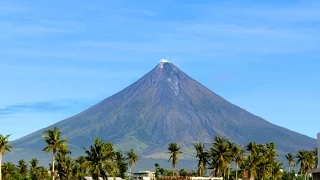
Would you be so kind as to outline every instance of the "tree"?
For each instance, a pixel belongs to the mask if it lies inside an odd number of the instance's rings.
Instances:
[[[248,174],[250,180],[255,180],[253,179],[257,176],[258,170],[258,166],[260,162],[259,151],[259,147],[255,142],[251,141],[246,147],[246,150],[250,152],[249,153],[244,159],[244,161],[242,165],[242,169]]]
[[[19,160],[18,163],[18,167],[17,165],[18,169],[19,173],[20,173],[24,180],[25,179],[26,179],[28,172],[28,166],[26,162],[22,159],[23,160]]]
[[[39,169],[38,165],[39,161],[37,159],[33,158],[29,161],[30,163],[30,170],[29,168],[30,173],[28,174],[30,174],[30,178],[33,180],[37,180],[38,178],[38,172],[39,174],[38,169]]]
[[[2,168],[1,169],[2,165],[2,159],[3,155],[7,152],[10,152],[13,147],[10,144],[8,139],[10,136],[11,135],[4,136],[0,134],[0,180],[2,180],[2,170],[1,172]]]
[[[120,176],[123,179],[125,179],[125,173],[128,169],[127,164],[125,161],[125,159],[120,151],[119,151],[115,153],[115,157],[116,155],[115,160],[117,165],[119,169],[119,174],[116,176]]]
[[[211,169],[215,170],[214,171],[214,175],[217,176],[226,176],[227,173],[226,173],[233,159],[232,146],[232,144],[229,140],[222,137],[218,135],[214,137],[214,141],[211,145],[210,151],[210,155],[212,159],[211,162]]]
[[[59,179],[69,179],[71,177],[72,171],[72,160],[69,156],[68,157],[66,152],[58,152],[56,158],[56,170],[57,174],[59,177]]]
[[[300,164],[300,170],[299,172],[300,174],[305,176],[305,179],[307,179],[308,170],[313,168],[313,167],[315,160],[312,152],[310,151],[303,150],[299,150],[299,151],[296,157],[297,157],[297,164],[301,163]]]
[[[45,167],[41,166],[37,168],[38,170],[36,171],[38,171],[37,175],[37,179],[40,180],[38,179],[45,180],[49,177],[48,171]]]
[[[130,166],[129,171],[130,177],[128,178],[131,178],[132,173],[131,171],[134,164],[138,162],[139,158],[138,157],[135,153],[133,149],[131,149],[127,152],[126,152],[128,163],[129,161],[129,168]]]
[[[196,151],[196,156],[198,159],[198,166],[197,166],[198,168],[197,173],[199,177],[200,175],[200,177],[204,175],[206,170],[206,166],[208,154],[204,149],[204,144],[199,142],[193,144]]]
[[[184,169],[181,169],[179,172],[179,176],[183,176],[183,177],[187,176],[188,172]]]
[[[282,170],[281,172],[282,166],[281,168],[282,164],[280,162],[277,162],[273,163],[273,165],[271,171],[271,175],[273,180],[281,180],[283,175]]]
[[[239,147],[241,146],[234,146],[232,150],[233,152],[234,160],[236,164],[236,180],[238,180],[238,172],[239,164],[242,163],[243,159],[244,159],[244,155],[245,151],[244,150]]]
[[[65,139],[61,139],[61,131],[56,127],[52,128],[54,129],[49,129],[44,131],[43,137],[46,143],[47,143],[47,147],[46,147],[42,150],[45,151],[47,153],[51,151],[52,151],[52,173],[51,171],[52,176],[52,180],[56,179],[55,178],[55,168],[54,170],[55,162],[55,157],[57,152],[60,151],[66,151],[67,149],[66,142],[68,141]]]
[[[157,163],[154,164],[155,168],[155,175],[156,179],[158,179],[160,174],[160,165]]]
[[[7,162],[3,164],[2,169],[3,167],[3,173],[2,171],[4,178],[4,180],[7,180],[12,179],[15,173],[16,168],[15,165],[10,162]]]
[[[294,167],[295,167],[295,161],[294,157],[295,159],[294,154],[290,153],[289,152],[286,156],[287,162],[288,160],[288,167],[289,165],[288,170],[289,174],[291,171],[291,166]]]
[[[173,173],[173,177],[176,171],[176,167],[178,162],[178,155],[182,153],[180,150],[180,148],[176,142],[173,142],[169,144],[168,147],[168,152],[170,155],[169,160],[168,158],[168,163],[171,159],[172,161]]]
[[[318,168],[318,150],[316,147],[312,152],[312,153],[314,157],[314,161],[315,165],[314,164],[315,168],[314,166],[315,169]]]
[[[119,170],[117,164],[113,162],[114,158],[114,155],[113,146],[111,143],[107,142],[102,142],[102,140],[95,137],[94,141],[94,145],[91,145],[89,150],[84,149],[86,154],[85,158],[86,160],[83,164],[84,167],[88,168],[89,172],[91,173],[93,180],[98,180],[101,175],[104,180],[107,180],[107,174],[111,175],[115,178],[115,174],[119,172]]]
[[[86,175],[86,169],[83,165],[86,160],[84,156],[81,156],[77,157],[74,161],[72,169],[72,180],[84,179],[84,178]]]

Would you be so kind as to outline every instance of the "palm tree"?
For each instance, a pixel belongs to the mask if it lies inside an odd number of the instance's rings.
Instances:
[[[6,162],[5,164],[4,162],[2,169],[3,167],[3,172],[2,172],[4,176],[4,179],[7,180],[11,179],[14,174],[16,169],[15,165],[10,162]]]
[[[251,153],[245,157],[244,160],[244,161],[241,168],[248,174],[250,180],[254,180],[254,179],[257,175],[258,171],[259,157],[254,154],[251,154]]]
[[[58,175],[60,179],[69,179],[70,176],[72,172],[72,159],[65,154],[67,153],[62,152],[58,152],[56,158],[56,169],[57,175]]]
[[[314,157],[315,163],[314,161],[315,164],[315,168],[314,166],[315,169],[318,168],[318,148],[315,148],[312,152]]]
[[[127,152],[126,151],[127,159],[129,162],[129,168],[130,166],[129,171],[129,177],[130,175],[129,180],[131,177],[131,173],[132,173],[131,171],[134,164],[138,162],[139,158],[138,157],[135,153],[133,149],[129,149],[131,150]]]
[[[271,172],[272,178],[274,180],[281,180],[282,178],[283,173],[282,173],[281,169],[282,169],[281,165],[282,167],[282,163],[278,162],[274,162],[276,163],[273,163]]]
[[[168,160],[168,161],[172,160],[173,172],[173,176],[174,176],[176,169],[176,168],[178,161],[178,155],[182,153],[180,150],[180,148],[176,142],[173,142],[169,144],[168,147],[168,153],[171,154]]]
[[[289,165],[288,171],[290,174],[291,170],[291,166],[294,167],[295,167],[295,159],[293,158],[295,158],[293,154],[292,153],[288,153],[286,156],[286,158],[288,162],[288,167]]]
[[[56,127],[52,128],[54,129],[49,129],[44,131],[43,137],[46,143],[47,143],[47,147],[46,147],[42,150],[45,151],[47,153],[51,151],[52,151],[52,173],[51,171],[52,176],[52,180],[56,179],[55,178],[55,171],[54,166],[56,153],[59,151],[66,151],[67,147],[66,144],[67,140],[65,139],[60,139],[61,131]]]
[[[18,163],[18,167],[17,165],[19,173],[23,176],[23,179],[26,179],[28,171],[28,166],[26,162],[22,159],[23,160],[19,160]]]
[[[244,155],[245,151],[243,149],[242,150],[240,146],[234,146],[233,148],[233,152],[234,160],[236,164],[236,180],[238,180],[238,172],[239,164],[242,163],[243,159],[244,159]]]
[[[198,170],[197,172],[200,177],[204,175],[205,174],[206,166],[206,165],[208,154],[204,149],[204,144],[199,142],[193,144],[195,148],[197,154],[196,155],[197,159],[198,157]]]
[[[247,172],[250,180],[255,180],[253,179],[257,176],[259,169],[258,171],[258,166],[261,160],[259,156],[260,150],[259,145],[258,145],[254,142],[251,141],[246,147],[246,150],[250,151],[249,152],[249,153],[244,159],[244,161],[242,165],[242,169],[246,172]]]
[[[7,152],[10,152],[13,147],[10,145],[8,139],[10,135],[4,136],[0,134],[0,180],[2,180],[2,173],[1,168],[2,170],[1,166],[2,168],[2,159],[3,155]]]
[[[260,158],[260,162],[258,165],[258,178],[262,179],[262,180],[271,176],[272,168],[274,167],[275,161],[275,157],[278,156],[277,152],[275,151],[275,147],[276,147],[275,143],[271,142],[272,143],[260,144],[258,146],[260,152],[259,154]]]
[[[40,180],[38,179],[42,180],[46,180],[47,178],[48,177],[49,177],[48,171],[45,167],[41,166],[37,168],[37,180]]]
[[[89,172],[91,173],[93,180],[98,180],[101,175],[104,180],[107,180],[107,174],[111,175],[115,178],[115,173],[118,173],[118,168],[117,164],[114,163],[114,154],[113,145],[110,143],[106,142],[102,142],[102,140],[100,139],[95,138],[94,141],[94,145],[91,145],[89,150],[84,149],[86,154],[85,158],[86,160],[83,164],[83,166],[89,168]]]
[[[315,160],[314,160],[312,152],[303,150],[299,150],[299,151],[296,157],[297,157],[297,164],[301,163],[300,164],[300,174],[305,176],[305,179],[307,179],[307,174],[308,170],[313,168],[313,166],[311,165],[313,165]]]
[[[80,156],[75,160],[74,161],[72,169],[72,173],[73,177],[74,180],[83,179],[85,177],[86,173],[86,169],[83,165],[86,160],[84,156]]]
[[[128,169],[128,164],[125,162],[126,158],[124,158],[122,152],[118,151],[115,154],[115,161],[117,165],[119,168],[119,174],[116,176],[120,176],[123,179],[125,179],[125,173]]]
[[[224,176],[226,175],[226,171],[229,167],[229,166],[233,159],[232,148],[232,143],[230,143],[230,141],[218,135],[219,136],[215,136],[214,141],[211,145],[210,151],[210,155],[213,160],[215,167],[212,168],[215,169],[214,175],[217,176]]]
[[[38,178],[38,169],[39,169],[38,165],[39,161],[37,159],[33,158],[29,161],[30,163],[30,170],[29,168],[30,173],[28,174],[30,174],[30,178],[33,180],[37,180]]]

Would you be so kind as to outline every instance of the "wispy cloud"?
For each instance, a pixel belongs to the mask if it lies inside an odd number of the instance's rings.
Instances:
[[[63,33],[72,33],[76,32],[71,28],[65,27],[58,27],[43,25],[39,24],[29,25],[15,24],[11,22],[0,22],[1,29],[0,32],[0,37],[3,38],[7,38],[19,36],[33,36],[38,37],[41,35]]]
[[[28,12],[28,9],[24,7],[18,6],[2,5],[0,5],[0,15],[7,15],[15,13],[19,13]]]
[[[52,113],[63,112],[74,111],[74,110],[88,106],[88,104],[86,103],[81,102],[73,100],[54,100],[56,101],[38,102],[33,102],[17,104],[8,106],[4,108],[0,108],[0,115],[20,114],[21,113],[44,113],[48,112]]]

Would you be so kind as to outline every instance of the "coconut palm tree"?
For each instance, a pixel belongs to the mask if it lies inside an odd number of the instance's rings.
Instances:
[[[110,143],[106,142],[102,142],[102,140],[95,137],[94,141],[94,145],[91,145],[89,150],[84,149],[86,154],[85,158],[86,160],[83,164],[84,167],[88,168],[88,169],[92,176],[93,180],[98,180],[101,175],[104,180],[107,180],[107,174],[112,175],[114,178],[116,173],[118,173],[118,168],[117,164],[114,163],[114,154],[113,145]]]
[[[273,163],[273,165],[271,171],[271,175],[273,180],[281,180],[282,178],[283,172],[282,174],[281,168],[282,170],[282,163],[278,162],[277,162]]]
[[[313,168],[314,160],[315,162],[312,152],[303,150],[299,150],[299,151],[296,157],[297,157],[297,164],[301,163],[300,164],[300,174],[305,176],[305,180],[306,178],[307,180],[308,170]]]
[[[210,151],[210,155],[213,160],[214,163],[215,161],[215,165],[214,169],[215,169],[214,175],[217,176],[225,176],[228,168],[233,159],[232,147],[232,143],[230,143],[230,141],[218,135],[219,136],[215,136],[214,141],[211,145]]]
[[[19,160],[18,163],[18,165],[17,165],[19,173],[23,176],[23,179],[26,179],[28,172],[28,166],[26,162],[22,159],[23,160]]]
[[[270,143],[262,144],[258,144],[258,147],[260,152],[259,154],[260,158],[260,162],[258,165],[258,178],[263,180],[264,179],[265,179],[272,175],[271,174],[272,168],[274,167],[275,161],[275,157],[279,156],[278,155],[275,150],[276,145],[274,145],[276,144],[272,142]]]
[[[177,163],[178,163],[178,155],[182,153],[180,150],[180,148],[176,142],[173,142],[169,144],[168,147],[168,152],[170,155],[169,160],[168,158],[168,163],[171,159],[172,161],[173,172],[173,176],[175,175]]]
[[[72,171],[72,159],[65,154],[67,153],[62,152],[58,152],[56,158],[56,169],[57,175],[58,175],[60,179],[69,179],[71,175]]]
[[[131,173],[132,167],[133,167],[135,163],[137,163],[139,159],[137,155],[135,153],[133,149],[130,149],[130,151],[126,152],[128,163],[129,161],[128,165],[129,163],[129,177],[130,175],[129,180],[131,177],[131,175],[132,171]]]
[[[10,144],[8,139],[10,136],[11,135],[4,136],[0,134],[0,180],[2,180],[2,173],[1,171],[2,167],[1,169],[2,165],[2,159],[3,155],[7,152],[10,152],[13,147]]]
[[[4,178],[4,180],[7,180],[12,179],[16,169],[15,165],[10,162],[7,162],[3,164],[2,169],[3,167],[3,173],[2,171]]]
[[[37,180],[46,180],[49,176],[48,171],[45,167],[41,166],[37,168],[37,172],[38,170],[37,175]]]
[[[128,164],[125,162],[126,158],[124,158],[122,152],[118,151],[115,154],[115,161],[117,165],[119,168],[119,174],[116,176],[120,176],[123,179],[125,179],[125,173],[128,169]]]
[[[241,164],[244,158],[244,153],[246,152],[242,149],[240,148],[242,147],[235,145],[237,146],[234,146],[232,151],[233,151],[234,160],[236,164],[236,180],[238,180],[238,174],[239,164]]]
[[[288,171],[290,174],[291,170],[291,166],[294,167],[295,167],[295,158],[293,153],[288,153],[286,156],[287,162],[288,160],[288,164],[289,168],[288,166]]]
[[[38,169],[39,169],[38,165],[39,161],[35,158],[33,158],[29,161],[30,165],[30,170],[29,168],[30,173],[29,174],[31,179],[33,180],[37,180],[38,178],[38,173],[39,173]]]
[[[256,178],[259,170],[259,168],[258,167],[260,163],[261,159],[259,155],[260,153],[260,147],[254,142],[252,141],[246,146],[246,150],[249,151],[249,154],[245,157],[242,165],[242,169],[246,172],[247,172],[250,180],[254,180],[255,176]]]
[[[86,160],[84,156],[79,156],[79,157],[75,159],[73,164],[72,171],[72,180],[74,180],[83,179],[86,175],[86,169],[83,165]]]
[[[258,170],[258,166],[260,158],[255,154],[251,154],[251,153],[249,154],[245,157],[241,168],[247,173],[250,180],[255,180],[253,179],[257,176]]]
[[[51,172],[52,176],[52,180],[56,179],[55,178],[55,157],[57,152],[60,151],[67,151],[67,149],[68,149],[66,144],[67,140],[65,139],[61,139],[61,131],[56,127],[52,128],[54,129],[49,129],[44,131],[43,137],[46,143],[47,143],[47,147],[46,147],[42,150],[45,151],[47,153],[51,151],[52,151],[52,170]]]
[[[205,173],[207,160],[208,154],[205,150],[204,148],[204,144],[199,142],[197,142],[193,144],[195,148],[197,154],[196,155],[197,159],[198,157],[198,168],[197,172],[198,176],[202,177]]]
[[[315,169],[318,168],[318,148],[316,148],[312,151],[314,158],[315,168],[314,166]]]

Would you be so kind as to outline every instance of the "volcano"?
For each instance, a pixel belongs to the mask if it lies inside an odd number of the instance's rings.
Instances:
[[[173,64],[166,60],[162,60],[157,66],[141,78],[126,88],[78,114],[12,142],[14,146],[22,152],[32,152],[36,150],[41,151],[45,146],[42,136],[44,130],[54,126],[58,127],[69,141],[69,146],[73,152],[78,153],[83,152],[82,147],[88,147],[96,137],[114,143],[116,147],[124,151],[132,148],[142,156],[148,158],[162,158],[166,150],[168,143],[177,141],[184,151],[185,158],[188,158],[188,154],[192,154],[193,144],[196,141],[207,143],[211,143],[214,136],[218,134],[225,137],[238,144],[245,145],[250,141],[254,141],[258,143],[275,142],[279,153],[296,152],[300,149],[311,149],[316,147],[316,140],[307,136],[292,131],[269,122],[227,101],[190,77]]]

